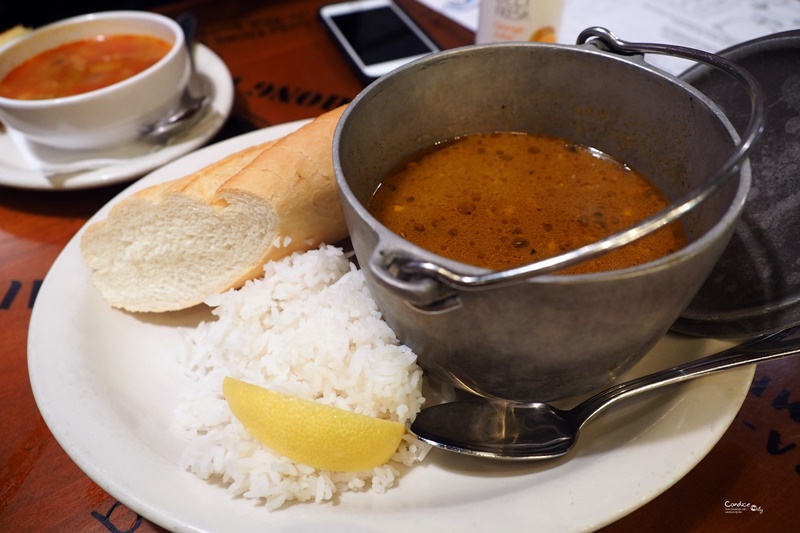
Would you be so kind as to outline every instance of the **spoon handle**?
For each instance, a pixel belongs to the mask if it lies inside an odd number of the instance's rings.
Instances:
[[[582,426],[596,414],[618,401],[640,393],[710,374],[747,365],[800,354],[800,325],[780,331],[756,337],[739,345],[715,354],[625,382],[607,389],[584,401],[573,409],[578,427]]]

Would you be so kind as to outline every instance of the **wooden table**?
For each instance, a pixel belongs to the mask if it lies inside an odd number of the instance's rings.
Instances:
[[[4,420],[0,446],[0,531],[116,531],[137,532],[163,531],[121,504],[83,474],[56,443],[38,412],[30,389],[26,361],[27,329],[38,287],[60,251],[90,216],[127,185],[116,185],[98,189],[67,192],[46,192],[0,187],[0,404]],[[604,531],[794,531],[800,523],[800,358],[760,365],[741,411],[716,447],[685,477],[654,500],[610,526]],[[235,78],[236,94],[234,114],[216,140],[262,127],[314,116],[354,97],[363,87],[316,20],[316,10],[325,0],[263,1],[231,0],[196,0],[155,8],[172,17],[189,8],[199,16],[198,38],[224,59]],[[400,0],[400,4],[445,48],[471,43],[473,34],[412,0]],[[762,511],[729,512],[731,504],[751,503]]]

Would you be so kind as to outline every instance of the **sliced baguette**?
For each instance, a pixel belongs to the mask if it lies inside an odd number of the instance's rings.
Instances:
[[[263,274],[263,266],[267,261],[281,258],[295,251],[311,249],[322,243],[334,243],[346,237],[347,231],[339,202],[332,162],[332,139],[334,130],[343,109],[339,108],[323,115],[282,139],[242,150],[185,177],[147,188],[123,200],[112,208],[107,218],[88,227],[81,240],[82,256],[92,272],[92,283],[111,306],[134,312],[159,312],[179,310],[199,304],[209,296],[239,287],[247,281]]]

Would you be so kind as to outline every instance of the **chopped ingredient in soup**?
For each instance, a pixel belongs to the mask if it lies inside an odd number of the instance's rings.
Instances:
[[[668,203],[659,190],[640,174],[595,149],[557,138],[530,134],[502,132],[467,135],[439,145],[413,157],[386,176],[368,203],[368,210],[388,228],[416,245],[456,261],[496,270],[511,268],[551,257],[593,242],[626,228],[666,207]],[[674,252],[686,244],[686,239],[680,224],[676,223],[612,252],[562,271],[567,274],[614,270],[645,263]]]
[[[128,78],[150,67],[166,55],[172,46],[169,42],[152,36],[120,34],[116,35],[98,36],[68,43],[41,53],[25,61],[10,71],[0,83],[0,96],[17,99],[31,100],[55,98],[75,95],[103,88]]]

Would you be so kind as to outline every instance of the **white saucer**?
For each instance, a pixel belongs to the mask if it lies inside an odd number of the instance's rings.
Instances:
[[[234,96],[232,77],[225,63],[210,49],[198,43],[195,49],[195,62],[199,74],[206,78],[212,90],[212,112],[188,131],[170,140],[164,146],[142,141],[113,149],[82,152],[78,155],[46,148],[36,153],[48,154],[60,164],[66,162],[73,165],[82,161],[103,159],[109,161],[99,167],[50,175],[42,169],[49,161],[45,160],[40,161],[43,165],[32,164],[28,157],[37,157],[30,154],[24,154],[19,145],[8,131],[0,131],[0,185],[28,189],[57,190],[93,188],[133,180],[203,145],[217,133],[230,115]]]

